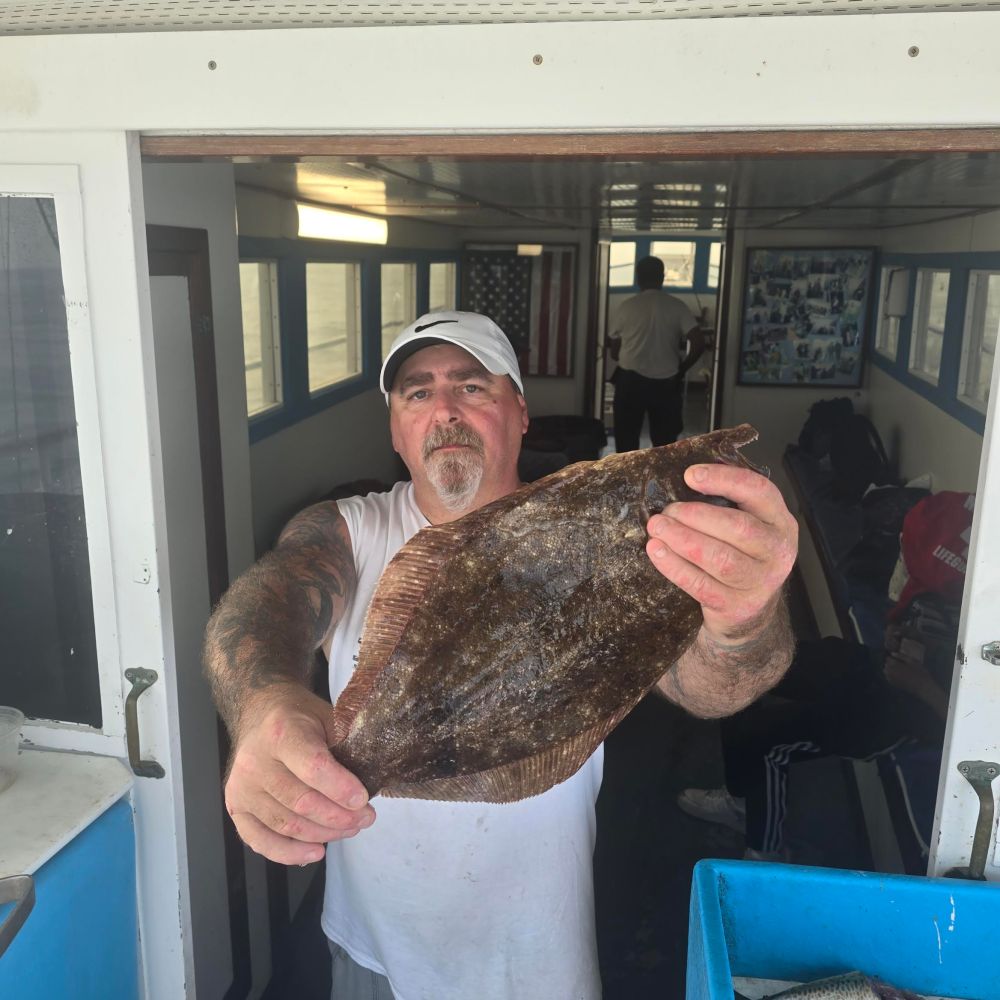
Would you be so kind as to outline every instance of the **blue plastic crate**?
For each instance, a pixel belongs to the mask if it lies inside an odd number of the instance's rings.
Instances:
[[[690,913],[686,1000],[733,1000],[733,976],[806,982],[856,969],[917,993],[978,1000],[1000,999],[1000,951],[995,940],[1000,921],[1000,886],[952,879],[881,874],[744,861],[703,860],[694,869]]]

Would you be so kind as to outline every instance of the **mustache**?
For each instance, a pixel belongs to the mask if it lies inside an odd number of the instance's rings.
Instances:
[[[426,438],[423,447],[423,456],[426,461],[435,450],[442,447],[455,445],[469,447],[476,451],[481,457],[484,453],[483,439],[473,430],[462,425],[446,425],[437,427]]]

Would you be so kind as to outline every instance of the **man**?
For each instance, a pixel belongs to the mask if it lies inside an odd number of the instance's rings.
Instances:
[[[594,805],[601,780],[601,749],[571,778],[538,796],[513,804],[449,803],[383,798],[376,815],[360,782],[330,755],[332,706],[308,691],[309,668],[318,647],[328,653],[332,698],[347,684],[368,604],[382,570],[401,545],[426,524],[449,522],[519,487],[517,457],[528,419],[516,358],[503,332],[484,315],[442,311],[421,317],[396,338],[383,364],[381,383],[389,408],[392,442],[413,476],[387,493],[318,505],[294,517],[272,551],[233,585],[208,624],[205,657],[217,703],[231,733],[234,751],[226,788],[226,805],[243,840],[258,853],[290,865],[327,858],[327,888],[322,923],[334,953],[334,999],[369,997],[508,1000],[599,997],[591,867],[595,830]],[[659,683],[664,695],[702,716],[737,711],[778,680],[789,662],[791,644],[780,591],[796,552],[796,525],[771,482],[745,469],[714,465],[688,469],[688,480],[696,490],[731,498],[741,509],[677,503],[649,521],[646,550],[657,569],[703,603],[704,625],[696,643]]]
[[[637,450],[644,418],[648,415],[651,441],[656,446],[675,442],[683,427],[683,381],[685,373],[696,363],[705,349],[704,336],[695,318],[683,302],[663,291],[664,267],[662,260],[652,256],[641,259],[636,266],[636,279],[641,292],[620,304],[609,339],[611,356],[619,364],[614,377],[615,389],[613,411],[615,445],[618,452]]]

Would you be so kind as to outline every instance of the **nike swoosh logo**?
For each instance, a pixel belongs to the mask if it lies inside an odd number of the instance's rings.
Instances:
[[[456,323],[459,321],[452,319],[443,319],[419,326],[414,328],[414,333],[419,333],[438,325],[446,323]]]

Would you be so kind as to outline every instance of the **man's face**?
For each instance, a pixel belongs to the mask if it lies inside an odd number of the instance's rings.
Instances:
[[[525,404],[508,377],[492,375],[465,350],[449,343],[427,347],[407,359],[397,372],[390,395],[390,424],[393,446],[406,463],[417,487],[429,487],[447,510],[454,513],[470,510],[477,498],[481,504],[504,494],[518,485],[516,467],[522,436],[529,424]]]

